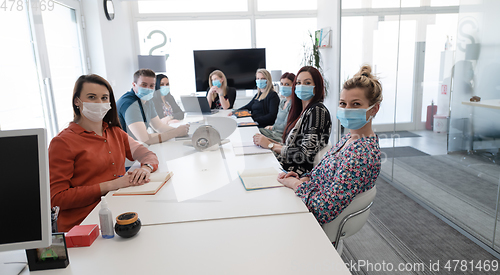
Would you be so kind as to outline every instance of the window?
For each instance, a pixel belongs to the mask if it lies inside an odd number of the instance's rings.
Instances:
[[[69,122],[73,120],[72,95],[74,85],[79,76],[85,73],[85,69],[82,62],[82,52],[79,29],[76,18],[76,10],[55,2],[53,11],[46,10],[42,12],[42,16],[49,64],[50,68],[52,92],[54,97],[55,107],[57,114],[58,129],[59,131],[67,127]]]
[[[32,5],[29,11],[24,7],[21,11],[16,10],[10,11],[0,10],[0,82],[4,83],[3,91],[0,95],[0,127],[4,130],[35,128],[47,128],[48,142],[54,136],[73,119],[71,99],[75,79],[86,71],[83,65],[84,56],[82,46],[82,37],[79,21],[80,15],[79,11],[80,5],[77,0],[60,0],[49,5]]]
[[[143,55],[148,55],[151,49],[157,45],[162,43],[164,39],[162,35],[158,34],[153,34],[150,39],[147,38],[152,31],[159,30],[165,34],[167,41],[166,45],[153,51],[153,54],[168,54],[166,66],[167,70],[166,75],[169,77],[172,93],[176,97],[189,94],[196,92],[193,55],[193,50],[231,49],[244,48],[251,48],[250,20],[199,20],[195,21],[174,21],[152,22],[138,22],[138,29],[139,39],[142,43],[140,45],[140,53]]]
[[[196,93],[193,56],[193,50],[260,48],[266,48],[266,66],[268,70],[278,70],[296,72],[300,68],[303,55],[303,45],[311,42],[309,31],[313,34],[317,27],[317,0],[305,3],[300,0],[228,0],[216,1],[194,0],[171,0],[167,1],[137,1],[132,9],[133,16],[137,25],[137,38],[141,55],[167,55],[166,68],[166,73],[170,80],[172,94],[177,98],[181,95]],[[153,18],[145,17],[143,13],[155,13]]]
[[[247,0],[214,0],[210,1],[202,0],[172,0],[168,1],[138,1],[138,9],[139,13],[181,13],[212,12],[231,12],[248,11],[248,5]]]
[[[258,0],[257,3],[259,11],[282,11],[303,10],[317,10],[317,1],[290,0]]]
[[[292,19],[260,19],[256,20],[257,48],[266,48],[266,65],[268,70],[280,70],[283,72],[291,72],[295,74],[301,68],[303,57],[303,47],[304,43],[311,44],[311,39],[309,33],[313,34],[317,27],[316,18],[296,18]]]
[[[402,8],[414,7],[429,6],[428,1],[412,0],[374,0],[370,1],[354,0],[347,1],[342,1],[342,8],[345,9],[373,8],[399,8],[401,4]],[[430,6],[434,7],[437,6],[457,6],[460,4],[460,0],[430,0]]]
[[[15,11],[11,12],[1,12],[0,21],[0,83],[4,83],[0,95],[0,126],[2,130],[24,129],[31,128],[46,128],[45,123],[42,105],[41,90],[38,79],[38,75],[27,13],[25,11],[18,12]]]

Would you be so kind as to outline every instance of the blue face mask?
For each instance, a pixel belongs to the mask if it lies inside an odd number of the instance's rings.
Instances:
[[[140,87],[138,87],[138,89],[137,96],[142,100],[148,101],[153,98],[154,92],[154,91],[155,90],[146,88]]]
[[[314,87],[316,86],[306,85],[296,85],[295,89],[295,93],[299,99],[303,100],[307,100],[311,99],[314,95]]]
[[[212,83],[212,85],[217,87],[220,88],[222,84],[219,80],[213,80]]]
[[[160,86],[160,91],[162,96],[166,96],[167,95],[170,93],[170,86]]]
[[[263,89],[266,88],[267,84],[267,80],[265,79],[256,79],[256,85],[259,89]]]
[[[292,93],[292,87],[290,86],[284,86],[280,85],[280,91],[281,95],[285,96],[286,97],[290,96]]]
[[[337,117],[341,123],[342,126],[348,129],[356,130],[361,128],[367,124],[374,116],[370,116],[368,120],[366,120],[366,112],[376,105],[373,105],[366,109],[341,108],[338,108],[337,113]]]

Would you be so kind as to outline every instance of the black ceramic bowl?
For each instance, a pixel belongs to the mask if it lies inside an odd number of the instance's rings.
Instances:
[[[134,212],[126,212],[116,217],[115,231],[117,235],[118,235],[124,238],[128,238],[132,237],[138,233],[141,227],[141,222],[139,218],[138,219],[138,214]]]

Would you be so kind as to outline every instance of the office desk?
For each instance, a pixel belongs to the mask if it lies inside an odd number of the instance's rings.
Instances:
[[[477,102],[463,101],[462,104],[471,106],[489,108],[496,109],[500,109],[500,99],[491,99],[489,100],[483,100],[479,102]]]
[[[231,142],[223,145],[221,150],[198,152],[192,147],[183,145],[183,141],[170,141],[148,147],[156,153],[160,162],[158,172],[173,171],[174,175],[160,191],[155,196],[112,196],[110,191],[107,196],[108,206],[115,216],[121,213],[133,211],[138,213],[143,224],[147,225],[243,217],[295,213],[307,213],[308,209],[291,189],[283,187],[251,191],[245,191],[236,171],[272,167],[279,169],[280,165],[272,153],[255,155],[235,156],[233,150],[232,142],[251,141],[253,134],[258,132],[257,127],[240,127],[229,138]],[[98,205],[81,224],[99,224],[98,212],[101,207]],[[247,121],[252,118],[238,119]]]
[[[117,237],[110,239],[98,238],[90,248],[68,248],[70,265],[65,269],[35,272],[38,274],[182,274],[312,274],[350,274],[339,255],[333,247],[312,214],[308,213],[294,214],[207,221],[149,226],[144,226],[135,237],[128,239]],[[26,270],[23,274],[29,274]]]
[[[486,100],[482,100],[478,102],[463,101],[462,104],[465,105],[476,107],[492,109],[500,110],[500,99],[490,99]],[[474,128],[474,108],[472,108],[470,116],[469,121],[470,132],[468,133],[470,137],[469,149],[472,150],[477,150],[475,149],[474,148],[474,137],[475,133]]]
[[[234,170],[242,168],[260,168],[279,165],[272,154],[234,156],[231,142],[214,151],[197,152],[192,148],[182,145],[182,141],[171,141],[149,147],[160,157],[159,171],[174,170],[174,177],[155,196],[139,196],[113,197],[110,192],[107,196],[109,207],[115,216],[123,212],[132,211],[138,212],[143,225],[139,234],[127,240],[117,236],[112,239],[97,238],[91,247],[73,248],[68,249],[70,264],[66,269],[39,271],[35,274],[321,274],[351,274],[317,221],[293,191],[285,187],[252,191],[245,191],[239,179],[233,178]],[[256,127],[240,128],[231,135],[230,140],[249,141],[254,133],[258,131]],[[27,261],[23,250],[0,253],[0,264],[6,259],[11,262]],[[98,223],[98,205],[82,224]],[[195,193],[194,197],[179,201],[179,192],[185,192],[186,186]],[[212,180],[204,174],[214,172],[220,178],[226,178],[227,182]],[[27,268],[22,274],[30,274]]]

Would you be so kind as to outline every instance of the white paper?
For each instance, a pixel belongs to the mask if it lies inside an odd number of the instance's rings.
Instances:
[[[179,202],[195,198],[204,195],[220,188],[226,185],[230,182],[227,173],[224,162],[219,149],[214,151],[207,151],[199,152],[173,160],[167,162],[168,169],[173,172],[175,176],[171,180],[175,190],[176,197]]]

